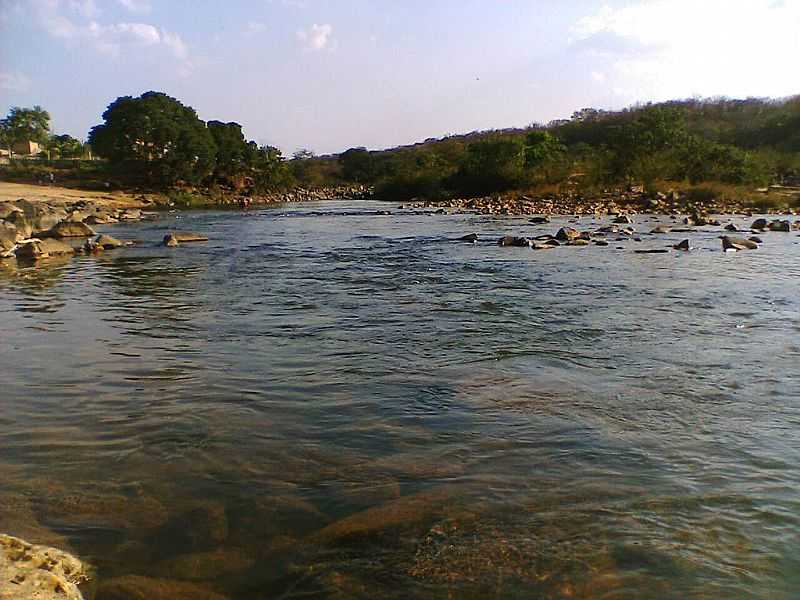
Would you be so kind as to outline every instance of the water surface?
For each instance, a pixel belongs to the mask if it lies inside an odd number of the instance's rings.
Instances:
[[[526,219],[402,212],[378,216],[386,204],[341,201],[253,211],[185,213],[105,231],[140,242],[136,248],[34,266],[0,267],[0,526],[67,547],[98,567],[100,581],[128,574],[192,581],[232,598],[578,598],[796,597],[800,584],[800,237],[768,232],[759,251],[723,254],[715,228],[610,244],[539,252],[493,245],[499,235],[552,233],[568,219],[533,226]],[[155,243],[174,228],[207,233],[211,241],[168,250]],[[686,236],[698,247],[693,253],[635,254],[634,249],[666,247]],[[475,246],[452,240],[473,230],[482,237]],[[648,232],[658,221],[641,215],[635,227]],[[588,229],[608,222],[584,217],[575,226]]]

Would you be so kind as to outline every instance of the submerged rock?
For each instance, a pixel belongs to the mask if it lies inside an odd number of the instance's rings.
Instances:
[[[166,560],[155,566],[154,573],[164,577],[191,581],[214,580],[224,576],[245,571],[252,567],[255,563],[255,558],[246,553],[242,549],[224,547],[213,551],[179,555]]]
[[[94,242],[97,246],[102,248],[106,250],[118,248],[124,246],[124,243],[117,239],[109,235],[105,234],[100,234]]]
[[[177,247],[180,243],[174,234],[167,234],[163,239],[163,245],[167,247]]]
[[[550,223],[550,218],[546,216],[537,216],[530,219],[528,221],[534,224],[545,224]]]
[[[445,503],[455,496],[456,491],[453,486],[444,486],[416,494],[402,497],[388,503],[353,514],[329,525],[312,535],[309,540],[315,543],[331,543],[378,534],[378,533],[407,525],[417,524],[432,516],[444,513]]]
[[[98,600],[227,600],[227,597],[205,587],[192,583],[133,575],[127,575],[102,582],[99,587],[97,596]]]
[[[669,226],[661,225],[652,229],[650,233],[653,234],[666,234],[671,232],[671,228]]]
[[[74,248],[70,245],[56,239],[47,238],[40,240],[33,240],[25,243],[16,249],[16,257],[24,259],[33,259],[33,260],[57,256],[67,256],[75,254]]]
[[[640,250],[634,250],[634,253],[639,254],[652,254],[663,253],[667,253],[670,251],[667,249],[642,249]]]
[[[688,251],[692,249],[690,244],[690,240],[688,239],[684,239],[679,243],[674,245],[673,248],[677,250]]]
[[[503,237],[498,240],[498,246],[507,246],[522,247],[529,246],[530,242],[527,238],[523,237],[515,236],[508,235]]]
[[[478,239],[478,234],[474,233],[470,233],[459,238],[459,241],[470,242],[475,243]]]
[[[192,242],[201,242],[208,241],[208,237],[201,234],[190,232],[175,231],[170,233],[179,243]]]
[[[613,223],[620,224],[631,224],[634,222],[632,218],[630,216],[626,215],[620,215],[613,220]]]
[[[15,537],[0,534],[0,600],[83,600],[83,596],[78,586],[89,580],[88,568],[79,560],[70,554],[50,547],[34,545]]]

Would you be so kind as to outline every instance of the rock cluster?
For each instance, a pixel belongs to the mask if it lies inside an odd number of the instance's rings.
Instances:
[[[139,209],[116,209],[84,200],[75,203],[53,202],[33,202],[23,199],[13,202],[0,202],[0,260],[14,258],[34,260],[56,256],[65,256],[85,252],[95,252],[119,247],[125,244],[108,236],[101,236],[95,240],[91,240],[96,234],[91,225],[143,219],[146,215]],[[81,244],[82,239],[87,243]]]
[[[473,212],[490,215],[617,215],[617,224],[628,224],[629,213],[658,213],[663,214],[688,213],[686,225],[701,225],[714,224],[703,216],[712,213],[746,213],[746,207],[737,200],[720,199],[700,202],[692,200],[687,194],[677,191],[652,194],[646,193],[639,188],[626,191],[610,190],[594,195],[585,195],[572,191],[560,193],[549,193],[535,196],[512,192],[507,194],[474,198],[461,198],[438,202],[432,201],[413,201],[401,207],[409,209],[444,209],[459,212]]]

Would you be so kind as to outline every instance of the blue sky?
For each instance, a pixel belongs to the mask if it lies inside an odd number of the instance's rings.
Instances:
[[[581,107],[619,108],[635,102],[694,96],[783,96],[800,93],[800,71],[795,64],[800,52],[800,0],[304,0],[0,0],[0,109],[41,104],[51,112],[54,131],[84,138],[108,104],[120,95],[138,95],[150,89],[165,92],[196,108],[201,118],[239,121],[250,139],[280,147],[286,154],[303,147],[319,153],[337,152],[353,146],[380,148],[479,129],[519,126],[566,117]]]

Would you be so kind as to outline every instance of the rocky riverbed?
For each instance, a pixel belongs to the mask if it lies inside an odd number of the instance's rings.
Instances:
[[[752,203],[729,199],[723,197],[701,201],[682,191],[672,191],[665,193],[646,193],[643,189],[634,187],[628,190],[610,190],[594,195],[584,195],[572,192],[532,195],[516,192],[473,198],[464,198],[441,201],[418,201],[405,204],[402,208],[417,209],[434,209],[458,212],[465,211],[488,215],[612,215],[621,213],[694,214],[698,213],[713,214],[753,214]],[[797,204],[800,199],[800,189],[794,189],[783,193],[787,201]],[[761,193],[754,193],[755,200]]]

